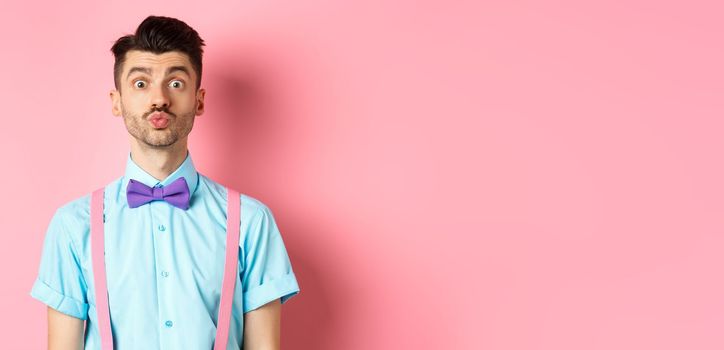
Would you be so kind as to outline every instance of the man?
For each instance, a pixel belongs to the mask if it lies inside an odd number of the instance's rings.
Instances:
[[[226,246],[227,195],[234,193],[196,171],[187,148],[188,137],[195,118],[203,113],[205,90],[200,87],[204,43],[196,31],[180,20],[166,17],[148,16],[133,34],[118,38],[111,50],[115,57],[114,75],[115,89],[110,92],[113,115],[122,117],[129,135],[130,151],[124,175],[106,186],[102,197],[107,301],[112,327],[112,340],[116,350],[171,349],[211,349],[214,343],[222,284]],[[46,234],[38,276],[30,295],[48,305],[48,340],[50,349],[100,349],[95,273],[104,266],[93,265],[91,258],[91,196],[87,195],[61,206],[52,218]],[[235,275],[227,349],[279,349],[281,304],[298,293],[299,288],[277,226],[269,208],[254,198],[240,194],[241,217],[239,223],[238,264]],[[139,187],[155,194],[172,187],[186,190],[186,202],[177,203],[168,198],[154,198],[139,202],[135,196]]]

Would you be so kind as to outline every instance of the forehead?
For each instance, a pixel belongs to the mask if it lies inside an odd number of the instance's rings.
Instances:
[[[191,65],[189,58],[186,54],[176,51],[166,52],[161,54],[157,54],[147,51],[131,50],[126,53],[123,70],[124,74],[134,67],[142,67],[149,68],[154,73],[164,74],[162,73],[166,71],[166,68],[176,66],[183,66],[188,68],[189,72],[193,71]]]

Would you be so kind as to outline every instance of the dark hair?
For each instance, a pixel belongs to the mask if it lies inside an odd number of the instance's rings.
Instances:
[[[147,51],[157,54],[173,51],[177,51],[187,55],[197,76],[196,89],[200,87],[202,68],[202,58],[204,42],[195,30],[182,21],[174,18],[161,16],[149,16],[141,22],[133,35],[126,35],[118,39],[110,49],[115,56],[114,73],[114,84],[118,90],[120,77],[127,52],[131,50]]]

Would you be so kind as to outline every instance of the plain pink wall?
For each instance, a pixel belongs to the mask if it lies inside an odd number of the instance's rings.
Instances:
[[[286,349],[322,350],[415,349],[724,349],[724,253],[724,167],[721,160],[724,98],[724,8],[719,1],[547,1],[316,1],[142,2],[22,2],[0,8],[0,75],[2,184],[0,254],[0,339],[6,349],[40,349],[45,346],[46,308],[28,295],[38,267],[45,230],[54,209],[122,175],[128,144],[122,121],[112,116],[107,95],[112,85],[111,41],[132,31],[147,14],[177,16],[196,28],[207,42],[203,83],[207,90],[207,113],[198,120],[190,144],[199,171],[268,203],[277,218],[303,292],[284,307],[283,344]]]

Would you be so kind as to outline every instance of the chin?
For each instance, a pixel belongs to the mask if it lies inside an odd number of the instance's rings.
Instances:
[[[178,140],[154,140],[144,139],[143,142],[146,145],[151,147],[162,148],[168,147],[172,146],[178,142]]]

